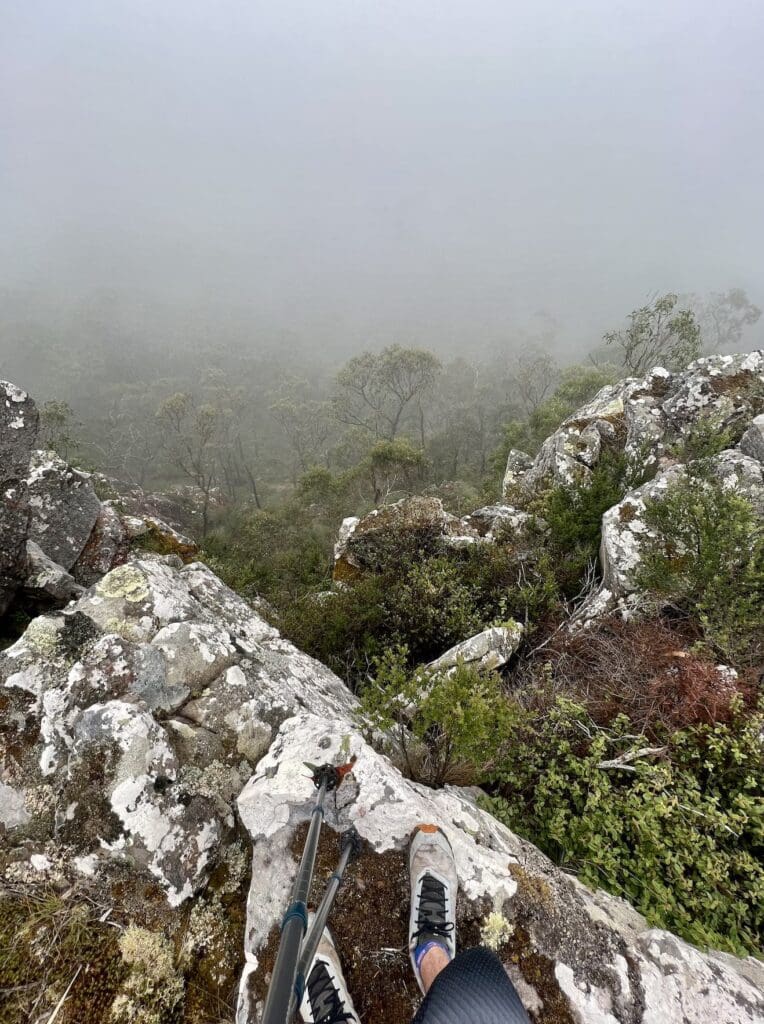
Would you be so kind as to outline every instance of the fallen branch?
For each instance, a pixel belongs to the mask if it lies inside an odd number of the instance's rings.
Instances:
[[[665,745],[661,747],[646,747],[633,751],[629,751],[614,759],[602,761],[598,763],[598,768],[605,769],[615,768],[630,771],[634,771],[637,769],[629,763],[644,757],[658,756],[662,754],[668,749]]]

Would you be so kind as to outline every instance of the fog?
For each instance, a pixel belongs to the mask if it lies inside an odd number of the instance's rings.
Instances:
[[[585,348],[649,294],[743,287],[760,305],[764,299],[762,228],[764,224],[764,6],[757,0],[634,1],[385,0],[235,2],[231,0],[4,0],[0,15],[1,163],[0,285],[15,314],[53,323],[57,313],[107,291],[123,308],[175,310],[180,322],[250,325],[253,338],[299,338],[302,344],[340,353],[397,342],[465,352],[512,342],[518,327],[533,320],[558,326],[559,344]]]

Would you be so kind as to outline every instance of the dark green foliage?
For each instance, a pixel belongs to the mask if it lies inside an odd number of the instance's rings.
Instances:
[[[430,673],[423,669],[412,671],[406,667],[410,659],[405,647],[387,651],[374,665],[374,678],[364,688],[361,709],[362,721],[373,729],[388,733],[393,739],[397,753],[410,777],[437,787],[449,782],[472,784],[484,781],[495,765],[495,760],[509,731],[513,716],[513,706],[504,697],[499,675],[459,662],[450,673]]]
[[[736,664],[760,664],[764,655],[764,526],[749,502],[743,497],[727,489],[700,468],[671,486],[665,495],[648,503],[643,519],[655,536],[646,546],[637,579],[640,588],[671,600],[701,624],[707,639],[722,656]]]
[[[361,577],[352,587],[316,598],[309,595],[280,609],[282,630],[301,648],[325,662],[354,687],[367,676],[370,660],[381,655],[390,646],[405,645],[412,666],[432,660],[449,647],[492,624],[511,618],[535,624],[553,608],[557,592],[548,560],[542,557],[536,564],[521,562],[511,545],[477,545],[459,552],[439,553],[432,551],[431,539],[425,537],[418,548],[416,538],[397,537],[385,546],[384,556],[378,547],[377,574]]]
[[[722,428],[712,417],[700,418],[689,430],[684,432],[668,449],[668,453],[679,462],[685,464],[707,459],[735,445],[740,439],[740,432],[735,432],[730,427]]]
[[[603,452],[585,484],[574,486],[558,486],[549,491],[533,505],[533,510],[549,524],[549,551],[562,594],[568,598],[577,595],[587,568],[597,560],[601,535],[601,524],[603,513],[621,500],[628,489],[636,484],[626,456],[620,451],[612,449]]]
[[[651,748],[622,715],[608,730],[596,726],[582,706],[560,698],[550,710],[517,719],[510,741],[503,746],[503,764],[496,774],[498,796],[487,801],[488,808],[510,827],[524,834],[566,869],[575,871],[585,883],[606,889],[629,900],[652,924],[671,929],[690,941],[736,952],[761,952],[764,939],[764,802],[761,793],[764,753],[761,742],[764,713],[739,713],[731,723],[690,727],[668,737],[663,748]]]
[[[312,588],[319,588],[328,581],[335,530],[307,511],[291,505],[276,510],[241,512],[230,515],[226,523],[207,535],[203,558],[229,585],[247,597],[265,596],[278,607],[301,596]]]

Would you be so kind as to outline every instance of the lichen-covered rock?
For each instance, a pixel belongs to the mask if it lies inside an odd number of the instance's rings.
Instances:
[[[247,964],[241,981],[237,1024],[249,1024],[259,1019],[258,983],[263,948],[284,913],[296,867],[289,847],[297,825],[308,820],[316,793],[302,762],[340,762],[355,758],[353,771],[326,806],[328,827],[341,832],[352,824],[375,854],[406,847],[413,828],[425,821],[438,824],[447,833],[454,852],[460,884],[459,901],[473,903],[483,915],[500,914],[517,936],[514,962],[507,965],[527,1001],[542,1021],[555,1010],[555,1018],[589,1024],[696,1024],[714,1019],[729,1024],[757,1024],[764,1014],[764,967],[751,958],[742,961],[719,954],[704,954],[669,933],[649,928],[643,918],[624,902],[601,892],[592,892],[553,866],[540,852],[476,807],[471,792],[453,787],[436,790],[405,780],[389,761],[363,741],[350,722],[302,713],[283,722],[270,750],[237,800],[241,819],[253,840],[253,868],[246,937]]]
[[[603,514],[600,553],[602,572],[602,587],[577,612],[576,621],[590,623],[616,609],[630,615],[646,603],[638,589],[637,576],[642,563],[645,544],[654,536],[646,524],[644,515],[647,502],[661,500],[678,483],[687,478],[688,470],[682,463],[666,467],[652,480],[631,491],[618,503]],[[760,516],[764,519],[764,465],[735,449],[728,449],[706,460],[707,470],[726,488],[747,499]]]
[[[88,475],[70,467],[53,452],[37,451],[32,454],[27,485],[32,516],[28,538],[37,543],[46,555],[65,569],[70,570],[83,550],[97,521],[101,507]]]
[[[754,351],[747,353],[709,356],[698,359],[675,378],[669,393],[661,407],[669,427],[676,433],[683,432],[700,419],[707,419],[722,430],[750,420],[761,412],[764,405],[764,351]]]
[[[202,888],[234,832],[233,803],[249,773],[268,748],[279,723],[305,706],[325,715],[350,716],[356,701],[336,676],[291,645],[201,563],[185,566],[177,558],[133,554],[125,565],[117,567],[62,612],[35,618],[17,642],[0,654],[0,692],[4,716],[0,739],[0,814],[6,834],[5,853],[0,849],[0,864],[51,854],[49,862],[91,872],[104,857],[123,860],[156,876],[174,906]]]
[[[377,570],[385,548],[414,537],[425,546],[437,546],[456,548],[480,542],[483,538],[470,522],[446,512],[440,499],[421,496],[413,496],[374,510],[362,518],[350,517],[343,520],[334,552],[334,581],[342,583],[351,583],[363,575]]]
[[[81,595],[84,589],[71,574],[47,556],[34,541],[28,540],[26,545],[27,559],[24,583],[26,587],[38,592],[46,594],[54,601],[60,603],[65,603]]]
[[[455,667],[460,662],[478,666],[487,670],[496,669],[504,665],[519,647],[524,631],[523,625],[511,621],[507,625],[490,627],[470,638],[455,645],[430,664],[428,668],[436,672],[444,672]]]
[[[30,458],[36,439],[38,427],[38,415],[35,404],[25,391],[6,381],[0,381],[0,615],[4,614],[18,587],[26,562],[26,544],[30,516],[26,478],[28,474]]]
[[[91,586],[114,567],[124,562],[127,556],[129,545],[127,532],[117,511],[110,503],[103,503],[100,507],[94,526],[87,541],[72,568],[72,574],[79,583],[86,587]]]
[[[697,360],[680,373],[673,374],[661,367],[655,367],[643,378],[629,378],[603,388],[592,401],[577,410],[545,441],[530,467],[523,471],[512,490],[513,499],[523,494],[528,497],[549,486],[586,484],[605,449],[624,452],[635,466],[654,467],[668,448],[686,438],[701,420],[721,431],[728,429],[739,436],[754,417],[764,410],[764,352],[756,351],[746,354],[709,356]]]
[[[743,436],[740,442],[740,450],[746,455],[764,464],[764,413],[753,419],[752,423]]]
[[[759,516],[764,518],[764,464],[736,449],[728,449],[713,457],[710,461],[711,472],[719,481],[724,489],[734,492],[749,501]]]
[[[544,530],[547,526],[540,518],[508,505],[501,504],[482,507],[464,517],[463,521],[481,537],[490,542],[500,536],[502,540],[524,541]]]
[[[533,458],[522,450],[512,448],[508,453],[505,471],[502,483],[502,496],[506,498],[511,494],[516,486],[522,479],[533,464]]]

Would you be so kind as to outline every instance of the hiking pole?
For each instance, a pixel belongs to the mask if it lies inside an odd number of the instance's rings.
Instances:
[[[306,763],[312,773],[313,783],[319,789],[311,815],[311,820],[301,861],[292,892],[292,900],[282,920],[280,942],[261,1024],[288,1024],[290,1007],[293,994],[301,941],[307,930],[307,900],[311,883],[324,809],[324,800],[327,792],[337,788],[345,774],[352,768],[352,764],[336,767],[330,764],[319,766]]]
[[[297,969],[294,988],[289,1010],[288,1019],[290,1019],[302,1000],[307,979],[307,974],[312,962],[349,860],[358,856],[361,851],[361,838],[355,827],[353,825],[340,836],[341,850],[340,860],[328,883],[321,902],[316,912],[309,932],[302,947]]]

